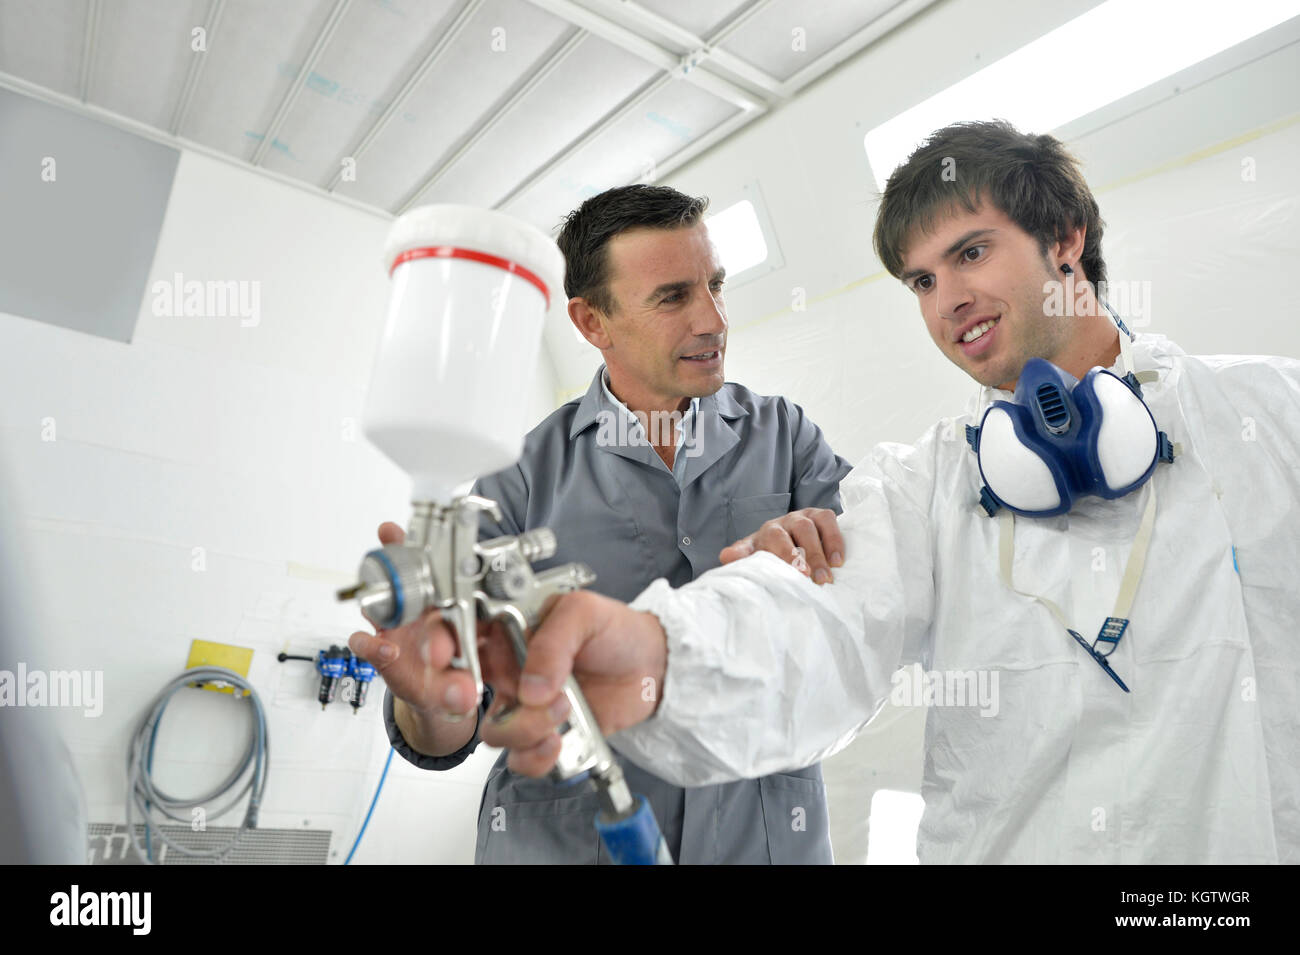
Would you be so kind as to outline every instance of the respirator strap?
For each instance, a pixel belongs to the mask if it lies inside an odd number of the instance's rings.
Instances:
[[[1013,583],[1014,534],[1015,514],[1008,509],[998,510],[1000,575],[1004,585],[1017,594],[1033,599],[1047,608],[1058,621],[1124,690],[1129,690],[1111,668],[1106,658],[1115,649],[1128,626],[1130,613],[1142,575],[1153,531],[1156,508],[1156,481],[1148,482],[1150,490],[1139,528],[1135,536],[1121,581],[1113,613],[1103,624],[1096,639],[1090,645],[1072,628],[1058,605],[1047,598],[1017,589]]]

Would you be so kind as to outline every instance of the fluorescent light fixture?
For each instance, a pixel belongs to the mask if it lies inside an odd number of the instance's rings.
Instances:
[[[750,200],[742,200],[705,219],[710,239],[715,246],[729,280],[765,261],[768,256],[768,249],[756,211]]]
[[[1109,0],[868,132],[863,140],[878,188],[883,192],[887,178],[930,133],[954,122],[1004,118],[1024,132],[1045,133],[1180,71],[1300,14],[1300,0],[1253,0],[1243,3],[1225,3],[1220,0]]]
[[[916,849],[918,828],[924,807],[923,797],[915,793],[881,789],[872,795],[868,824],[868,843],[867,864],[918,864]]]

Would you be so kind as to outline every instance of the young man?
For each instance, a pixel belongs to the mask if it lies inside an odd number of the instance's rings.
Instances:
[[[737,561],[677,590],[658,580],[628,607],[593,594],[566,595],[534,634],[523,681],[493,641],[486,661],[500,691],[519,693],[523,706],[508,725],[488,727],[487,742],[513,748],[509,764],[520,773],[541,774],[554,760],[555,736],[544,709],[571,668],[583,686],[602,687],[598,720],[622,753],[685,786],[768,772],[822,758],[842,746],[890,694],[898,666],[916,661],[937,681],[975,677],[996,691],[988,706],[954,705],[941,686],[928,716],[919,856],[926,862],[1300,862],[1300,642],[1300,594],[1293,581],[1300,554],[1300,362],[1278,357],[1190,357],[1160,335],[1131,336],[1098,302],[1090,284],[1105,279],[1099,209],[1075,163],[1054,137],[1022,135],[1005,123],[969,123],[940,129],[890,177],[876,224],[876,249],[889,271],[909,285],[938,350],[985,387],[976,406],[931,428],[914,446],[884,445],[844,484],[846,563],[830,587],[816,588],[770,555]],[[1125,472],[1106,495],[1071,498],[1088,453],[1105,474]],[[1042,447],[1079,434],[1088,439],[1068,468]],[[659,699],[645,703],[633,691],[647,676],[665,687]],[[1076,387],[1037,358],[1079,379],[1096,365],[1129,382],[1098,373]],[[1003,494],[1020,498],[1020,517],[997,505]],[[995,399],[1020,407],[988,412]]]
[[[722,548],[766,523],[763,545],[786,558],[800,545],[811,579],[827,581],[844,548],[835,524],[839,482],[851,468],[828,447],[818,427],[787,399],[760,396],[724,379],[727,319],[722,293],[724,274],[701,217],[707,203],[665,187],[631,186],[595,195],[570,215],[558,241],[566,260],[565,284],[572,323],[605,359],[584,396],[562,406],[528,435],[519,464],[477,482],[472,493],[497,501],[504,520],[483,519],[482,539],[548,526],[558,539],[558,552],[537,569],[578,560],[596,570],[592,591],[627,601],[659,577],[682,585],[719,565]],[[648,797],[674,858],[683,863],[831,863],[825,792],[819,766],[737,782],[682,789],[620,758],[630,789]],[[595,792],[517,776],[506,768],[504,753],[488,778],[480,810],[476,862],[587,863],[606,861],[593,824],[598,806]],[[439,627],[436,614],[406,634],[353,635],[353,650],[372,659],[385,642],[408,647],[404,663],[380,664],[389,689],[384,706],[390,739],[399,753],[420,767],[438,771],[459,765],[478,745],[478,720],[462,720],[473,692],[456,681],[431,683],[416,651],[427,630]],[[486,720],[504,719],[509,700],[499,698]],[[381,539],[400,536],[400,529],[386,525]]]

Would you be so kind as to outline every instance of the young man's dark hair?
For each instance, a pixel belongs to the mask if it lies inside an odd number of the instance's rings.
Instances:
[[[569,297],[582,297],[595,309],[606,314],[614,312],[615,304],[608,288],[608,242],[616,236],[635,227],[674,228],[696,225],[708,206],[708,199],[688,196],[669,187],[638,184],[608,190],[585,201],[568,216],[556,241],[566,261],[564,288]]]
[[[893,277],[902,278],[904,255],[917,227],[928,234],[936,219],[958,203],[971,213],[985,198],[1036,240],[1045,257],[1049,245],[1081,226],[1086,227],[1085,243],[1080,262],[1085,275],[1079,276],[1095,285],[1107,281],[1101,246],[1104,225],[1097,203],[1079,169],[1078,162],[1054,136],[1023,134],[1004,120],[954,123],[933,133],[888,177],[873,235],[876,254]],[[1049,263],[1049,272],[1056,274],[1057,268]]]

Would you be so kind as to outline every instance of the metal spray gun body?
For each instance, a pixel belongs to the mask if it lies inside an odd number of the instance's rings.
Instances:
[[[584,563],[570,563],[536,573],[531,565],[556,553],[556,536],[546,527],[482,542],[478,541],[479,514],[485,512],[499,522],[502,516],[495,501],[467,494],[448,505],[417,501],[404,544],[389,544],[365,555],[359,569],[359,584],[338,592],[339,600],[357,599],[363,616],[379,629],[392,629],[417,620],[428,609],[437,608],[456,633],[459,653],[451,665],[470,672],[481,700],[483,684],[477,648],[477,620],[499,621],[510,637],[521,667],[527,652],[526,632],[538,625],[549,598],[588,586],[596,577]],[[631,816],[638,806],[575,680],[571,675],[563,688],[571,706],[567,722],[559,728],[563,747],[550,777],[560,782],[576,782],[588,773],[596,784],[605,819],[611,823]]]

